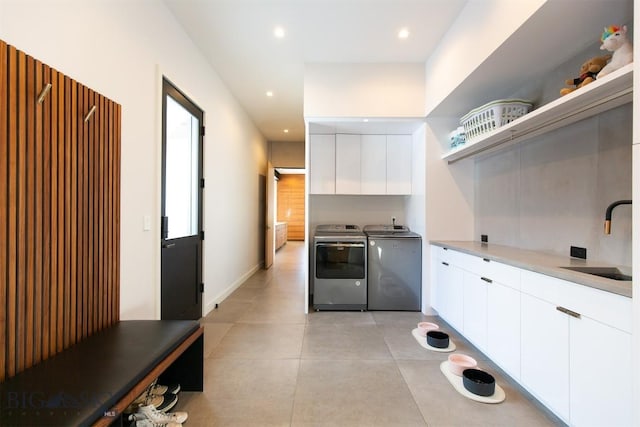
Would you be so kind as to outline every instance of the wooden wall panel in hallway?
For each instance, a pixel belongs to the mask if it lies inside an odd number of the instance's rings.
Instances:
[[[0,381],[12,376],[74,344],[78,341],[119,320],[120,130],[121,106],[0,40],[0,327],[4,338],[0,347]]]
[[[305,185],[305,175],[301,174],[281,174],[277,186],[277,221],[288,222],[288,240],[304,240],[305,204],[304,205]]]

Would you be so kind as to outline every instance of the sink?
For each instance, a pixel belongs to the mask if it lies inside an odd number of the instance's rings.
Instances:
[[[565,269],[579,272],[598,276],[610,279],[622,281],[632,281],[632,276],[625,274],[617,268],[613,267],[590,267],[572,266],[570,267],[560,267]]]

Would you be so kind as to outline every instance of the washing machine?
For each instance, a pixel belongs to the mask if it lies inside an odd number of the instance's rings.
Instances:
[[[411,231],[408,226],[395,225],[368,225],[362,228],[368,239],[367,260],[367,310],[421,311],[422,291],[422,239],[420,235]]]

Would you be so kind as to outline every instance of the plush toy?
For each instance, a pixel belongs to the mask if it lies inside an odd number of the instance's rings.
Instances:
[[[611,54],[599,57],[593,57],[582,64],[580,71],[580,77],[566,80],[565,85],[575,85],[571,88],[564,88],[560,90],[560,95],[563,96],[594,81],[599,72],[606,66],[608,60],[611,59]]]
[[[610,26],[605,28],[601,38],[602,44],[600,48],[602,50],[607,50],[613,52],[611,61],[598,73],[597,78],[600,78],[632,62],[633,62],[633,48],[631,43],[627,37],[627,27]]]

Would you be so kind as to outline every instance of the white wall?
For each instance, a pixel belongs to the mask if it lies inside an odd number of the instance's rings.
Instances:
[[[160,102],[161,73],[165,75],[205,111],[207,134],[205,138],[205,229],[207,233],[204,264],[205,302],[209,306],[218,301],[226,291],[260,264],[256,251],[246,249],[258,246],[258,178],[266,163],[266,142],[219,78],[161,2],[153,0],[122,1],[114,0],[0,0],[0,38],[122,105],[121,282],[121,319],[158,318],[160,295],[160,246],[159,237],[161,137]],[[152,217],[152,230],[146,233],[142,228],[144,214]]]
[[[426,97],[426,110],[427,115],[462,82],[507,39],[537,10],[548,0],[489,0],[481,1],[473,0],[468,2],[456,21],[444,36],[434,53],[430,57],[426,64],[426,81],[425,85]]]
[[[425,72],[423,64],[306,64],[304,83],[304,118],[317,117],[424,117],[424,90]]]

